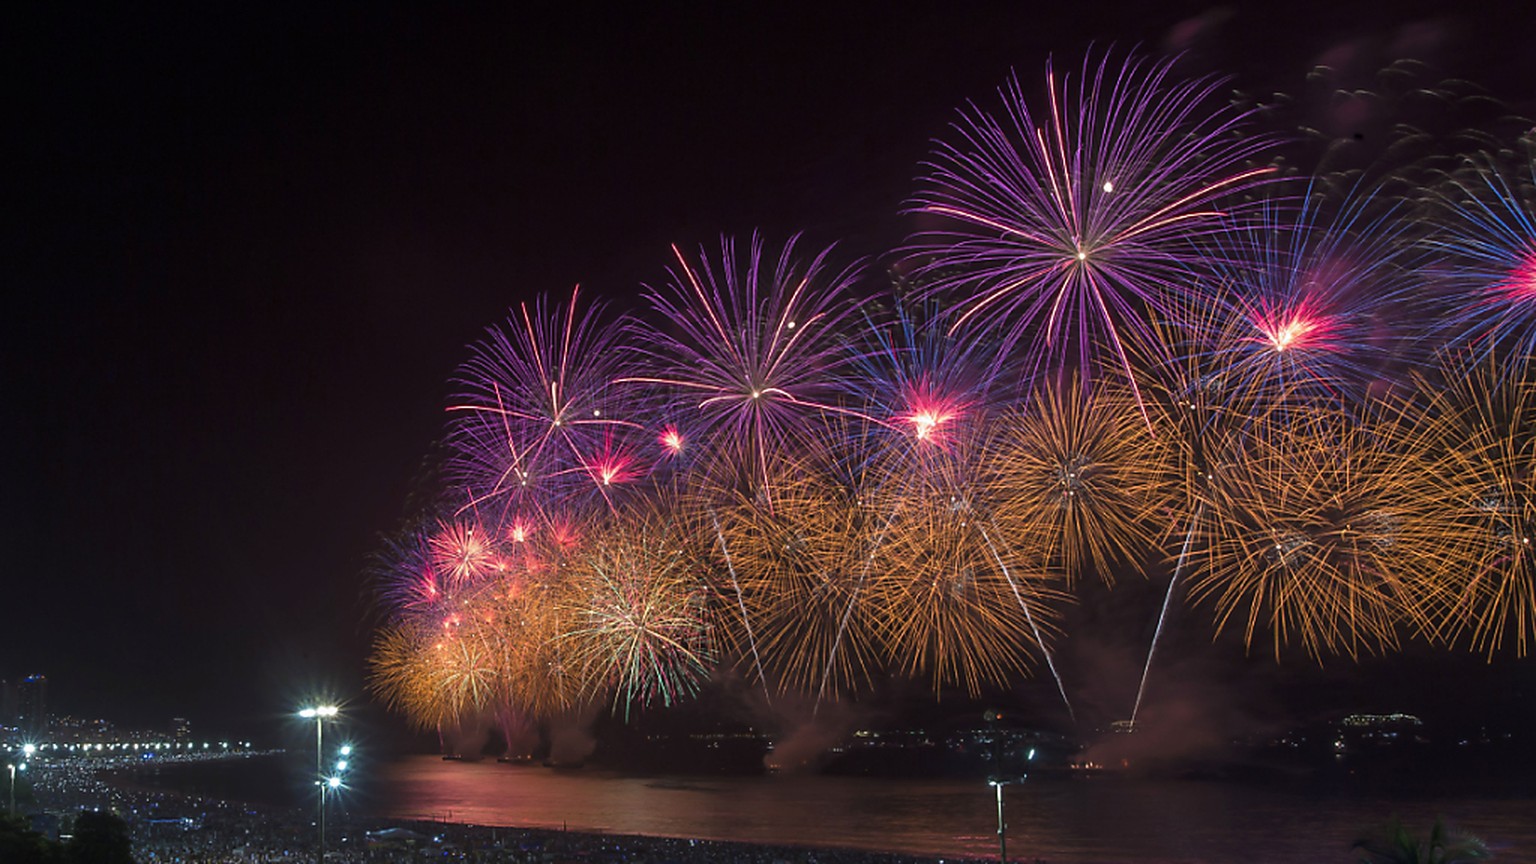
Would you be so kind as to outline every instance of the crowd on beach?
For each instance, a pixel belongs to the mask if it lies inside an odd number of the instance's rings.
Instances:
[[[471,862],[475,864],[770,864],[923,864],[935,860],[854,850],[814,849],[687,839],[574,833],[546,830],[373,819],[352,814],[339,814],[327,827],[325,861],[334,864],[404,864],[410,862]],[[136,864],[281,864],[318,861],[319,835],[314,812],[247,805],[133,786],[112,780],[116,771],[129,765],[107,758],[60,759],[39,768],[32,781],[38,811],[63,816],[83,810],[110,810],[125,820],[131,830],[133,855]]]

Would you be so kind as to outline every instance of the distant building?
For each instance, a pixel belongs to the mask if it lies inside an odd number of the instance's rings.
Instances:
[[[191,728],[189,719],[180,717],[176,717],[171,719],[171,736],[174,741],[189,741],[191,737]]]
[[[1423,721],[1415,715],[1402,713],[1380,714],[1361,714],[1350,714],[1340,721],[1333,745],[1335,752],[1339,754],[1427,743]]]
[[[48,730],[47,695],[47,678],[39,673],[23,678],[16,688],[17,709],[16,709],[17,725],[23,735],[34,740],[40,740],[45,736]]]

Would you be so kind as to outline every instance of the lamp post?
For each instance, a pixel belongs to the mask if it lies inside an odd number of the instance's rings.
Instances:
[[[323,768],[323,724],[325,720],[336,717],[340,710],[334,704],[304,708],[299,713],[300,718],[315,719],[316,737],[316,783],[319,788],[318,811],[319,850],[317,860],[323,864],[325,855],[325,802],[328,783],[335,778],[327,778]]]
[[[1006,826],[1004,802],[1004,787],[1012,783],[1020,783],[1027,779],[1027,773],[1019,772],[1009,774],[1004,769],[1004,761],[1008,754],[1002,728],[1003,712],[990,710],[984,713],[984,718],[991,728],[994,766],[995,772],[988,778],[988,782],[995,790],[999,860],[1000,864],[1007,864],[1006,843]],[[1026,767],[1035,758],[1036,752],[1035,748],[1030,748],[1025,756]]]
[[[1006,829],[1004,805],[1004,787],[1009,781],[1002,778],[993,778],[988,781],[996,790],[997,833],[999,841],[999,861],[1003,864],[1007,863],[1006,846]]]
[[[15,813],[15,786],[16,774],[18,770],[24,771],[26,766],[25,763],[17,764],[8,762],[7,767],[9,774],[9,808],[8,812],[10,816],[14,817]]]

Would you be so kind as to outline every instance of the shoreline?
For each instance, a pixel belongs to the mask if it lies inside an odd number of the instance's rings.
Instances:
[[[351,864],[391,864],[418,861],[428,853],[436,860],[516,864],[564,864],[570,862],[621,864],[717,864],[724,861],[751,864],[979,864],[992,858],[930,857],[847,848],[803,846],[418,819],[399,819],[342,811],[327,825],[326,860]],[[50,782],[38,784],[38,799],[47,811],[61,814],[98,806],[104,796],[109,807],[129,822],[138,864],[272,864],[314,861],[319,848],[315,813],[307,808],[257,802],[228,800],[143,784],[133,776],[139,764],[50,765]],[[258,751],[163,765],[171,768],[203,762],[278,757],[283,751]],[[1046,864],[1042,859],[1009,858],[1022,864]]]

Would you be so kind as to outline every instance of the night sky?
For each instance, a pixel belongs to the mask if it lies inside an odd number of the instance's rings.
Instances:
[[[800,230],[818,247],[838,240],[848,257],[881,254],[904,236],[899,210],[927,148],[966,99],[987,100],[1013,67],[1035,79],[1051,51],[1074,64],[1091,43],[1185,51],[1188,71],[1233,73],[1241,86],[1289,87],[1324,57],[1363,75],[1406,53],[1481,84],[1530,115],[1536,89],[1528,64],[1536,16],[1524,2],[1471,4],[1506,16],[1440,17],[1437,3],[1360,3],[1138,4],[935,4],[898,14],[896,4],[675,4],[620,13],[565,3],[384,11],[363,3],[344,11],[255,4],[201,4],[177,11],[45,4],[6,13],[7,106],[4,255],[4,473],[0,677],[47,674],[53,710],[153,727],[186,715],[197,729],[257,733],[317,691],[360,702],[369,634],[367,558],[401,519],[424,457],[443,426],[447,380],[470,344],[519,301],[576,284],[623,307],[665,272],[671,242],[688,247],[761,228],[776,240]],[[1333,666],[1313,683],[1345,691],[1382,670]],[[1478,682],[1515,669],[1529,683],[1530,664],[1479,665]]]

